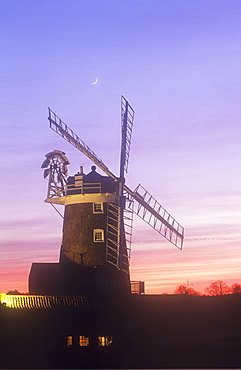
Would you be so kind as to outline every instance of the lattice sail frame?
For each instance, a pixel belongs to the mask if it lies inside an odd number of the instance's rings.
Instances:
[[[184,233],[184,229],[160,204],[140,183],[134,191],[133,198],[138,198],[138,202],[134,202],[133,212],[137,215],[149,225],[168,240],[179,249],[181,250],[183,245]]]
[[[133,125],[134,117],[135,112],[126,99],[122,96],[121,97],[121,120],[122,134],[121,153],[123,153],[123,157],[121,165],[123,165],[123,172],[122,170],[119,172],[127,173],[129,161],[130,151],[131,142]]]
[[[104,164],[100,158],[80,139],[78,135],[74,133],[72,129],[66,124],[49,108],[48,107],[49,112],[48,121],[49,119],[50,128],[67,141],[72,145],[74,146],[84,154],[93,162],[104,172],[114,179],[116,179],[116,176],[109,171],[108,167]]]
[[[121,268],[124,272],[129,273],[130,258],[131,250],[132,237],[133,223],[133,201],[128,199],[128,206],[124,210],[123,225],[124,223],[124,247],[120,256],[119,236],[120,230],[120,217],[119,196],[116,194],[114,202],[108,202],[107,207],[107,229],[106,252],[106,261],[118,268],[119,268],[119,261],[121,257]]]

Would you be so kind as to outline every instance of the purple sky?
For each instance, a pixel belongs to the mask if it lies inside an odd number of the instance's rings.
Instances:
[[[113,172],[118,175],[120,143],[120,96],[124,95],[136,111],[127,183],[130,188],[135,188],[139,182],[185,227],[184,249],[182,253],[140,220],[135,218],[131,266],[131,280],[145,280],[147,293],[173,292],[177,285],[186,283],[188,278],[194,289],[203,291],[211,282],[221,279],[230,284],[241,281],[241,176],[241,107],[240,103],[241,81],[240,69],[241,61],[241,2],[237,0],[124,0],[120,1],[108,0],[1,0],[0,23],[1,56],[0,60],[1,124],[1,165],[2,190],[0,220],[0,293],[14,288],[27,292],[27,279],[32,262],[52,262],[58,260],[63,221],[50,205],[45,204],[47,185],[40,167],[47,153],[55,149],[63,150],[71,162],[69,173],[74,174],[82,164],[87,174],[91,165],[89,160],[48,128],[47,107],[51,107],[96,153]],[[97,85],[91,85],[98,76]]]

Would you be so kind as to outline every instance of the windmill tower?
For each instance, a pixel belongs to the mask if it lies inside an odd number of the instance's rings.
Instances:
[[[130,281],[129,266],[133,213],[136,214],[178,248],[182,249],[184,230],[182,226],[140,185],[133,191],[125,185],[125,177],[128,167],[134,112],[128,101],[122,95],[121,100],[121,115],[122,133],[119,177],[115,176],[102,161],[50,108],[48,117],[50,128],[87,156],[94,163],[89,174],[85,174],[82,167],[75,176],[67,176],[67,166],[69,162],[64,153],[56,150],[47,154],[42,166],[44,170],[44,176],[49,178],[46,203],[64,205],[63,238],[61,247],[59,264],[32,264],[29,280],[30,294],[45,294],[78,295],[114,292],[130,292]],[[102,170],[106,176],[97,173],[96,166]]]

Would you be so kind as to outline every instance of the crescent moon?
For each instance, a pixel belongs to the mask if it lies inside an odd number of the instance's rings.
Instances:
[[[97,84],[98,80],[98,78],[96,78],[95,82],[92,83],[92,85],[93,85]]]

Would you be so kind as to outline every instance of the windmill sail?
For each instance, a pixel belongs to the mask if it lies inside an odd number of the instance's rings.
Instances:
[[[50,124],[50,128],[67,141],[74,146],[84,154],[92,161],[104,172],[109,176],[114,179],[117,179],[115,175],[111,173],[111,172],[108,168],[96,154],[73,132],[73,130],[64,123],[49,107],[49,114],[48,119]]]
[[[121,97],[121,113],[122,135],[121,150],[120,171],[120,177],[123,177],[125,172],[127,173],[130,151],[132,132],[134,117],[134,111],[127,100],[122,96]]]
[[[129,159],[131,141],[132,131],[134,116],[134,111],[127,100],[122,96],[121,99],[121,118],[122,136],[121,145],[120,168],[120,176],[118,194],[118,210],[119,208],[118,217],[119,226],[118,229],[118,247],[119,245],[118,268],[123,270],[124,263],[123,258],[124,254],[124,250],[126,250],[126,234],[124,222],[125,208],[125,198],[123,194],[123,189],[125,180],[124,176],[127,171]]]
[[[134,202],[133,211],[136,214],[158,232],[173,244],[179,249],[181,250],[182,248],[184,236],[184,229],[158,202],[152,195],[139,184],[137,188],[133,192],[126,186],[123,187],[130,196],[130,199],[133,199],[137,202]]]

